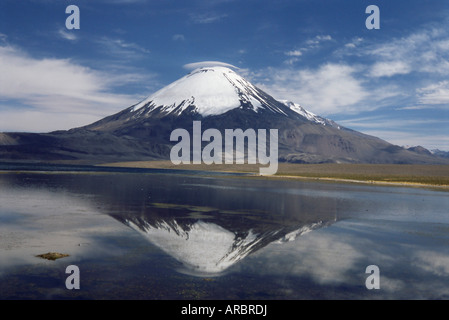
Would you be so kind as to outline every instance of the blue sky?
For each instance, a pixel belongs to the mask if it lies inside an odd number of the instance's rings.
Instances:
[[[22,131],[45,132],[85,125],[137,103],[157,90],[186,74],[188,64],[204,61],[221,61],[238,67],[240,74],[276,98],[292,100],[312,112],[332,119],[349,128],[379,137],[398,145],[421,145],[430,149],[449,150],[449,4],[447,0],[410,1],[372,0],[176,0],[172,1],[158,0],[70,0],[1,0],[0,5],[0,131]],[[367,30],[365,21],[369,15],[364,11],[371,4],[380,8],[380,29]],[[65,11],[68,5],[76,5],[80,10],[80,29],[67,29],[65,23],[69,15]]]

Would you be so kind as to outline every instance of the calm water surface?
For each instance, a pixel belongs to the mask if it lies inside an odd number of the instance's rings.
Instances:
[[[4,172],[0,176],[0,299],[448,299],[449,295],[449,199],[447,192],[413,188],[371,186],[264,179],[254,177],[217,175],[213,176],[158,171],[150,172]],[[80,271],[80,290],[68,290],[65,285],[68,265],[77,265]],[[380,289],[368,290],[364,282],[371,275],[365,272],[368,265],[378,265]],[[70,256],[54,261],[45,260],[35,256],[47,252],[62,252]]]

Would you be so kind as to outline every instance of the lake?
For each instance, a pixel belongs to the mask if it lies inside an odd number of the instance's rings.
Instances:
[[[29,171],[17,170],[0,172],[0,299],[101,299],[198,300],[220,299],[245,300],[350,299],[449,299],[449,192],[420,188],[394,187],[276,179],[233,174],[161,170],[104,169],[100,171],[62,168]],[[69,266],[77,266],[79,289],[67,289],[66,280],[75,275],[65,269]],[[69,256],[52,261],[36,257],[47,252],[60,252]]]

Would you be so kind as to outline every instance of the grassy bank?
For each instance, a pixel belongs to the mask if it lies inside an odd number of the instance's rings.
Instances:
[[[407,165],[403,164],[399,165],[393,164],[302,164],[280,163],[277,174],[271,177],[276,178],[291,178],[308,179],[328,181],[356,182],[361,183],[379,183],[395,185],[417,185],[445,187],[449,187],[449,165]],[[137,162],[110,163],[105,165],[109,166],[126,167],[153,168],[217,171],[259,173],[260,165],[207,165],[203,164],[195,165],[175,165],[168,161],[141,161]]]

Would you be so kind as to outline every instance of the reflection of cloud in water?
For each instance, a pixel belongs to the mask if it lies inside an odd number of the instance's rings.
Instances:
[[[417,235],[406,234],[401,241],[391,240],[388,228],[383,225],[375,235],[374,230],[360,222],[346,221],[340,221],[329,228],[310,233],[302,237],[300,241],[279,246],[274,243],[268,246],[262,251],[248,258],[245,267],[246,271],[264,276],[287,277],[291,279],[312,279],[317,283],[329,288],[338,287],[346,287],[359,288],[361,294],[367,294],[369,290],[365,289],[365,281],[368,276],[365,272],[365,268],[370,264],[378,265],[380,269],[380,282],[381,290],[373,290],[371,293],[373,298],[402,299],[449,299],[449,293],[449,254],[447,249],[442,252],[426,249],[426,246],[416,242]],[[391,230],[395,229],[399,233],[408,232],[409,226],[394,225],[390,225]]]
[[[263,264],[265,268],[258,270],[259,273],[303,276],[312,277],[317,283],[340,283],[347,282],[349,279],[346,274],[348,270],[351,270],[358,261],[364,257],[363,253],[355,249],[353,245],[343,240],[340,235],[324,233],[306,235],[299,241],[281,246],[274,244],[266,248],[263,253],[253,259],[260,259],[255,266]]]
[[[71,254],[66,258],[60,260],[69,263],[74,257],[89,254],[97,254],[101,251],[105,252],[109,249],[104,246],[94,245],[94,237],[99,238],[103,235],[127,231],[112,219],[99,213],[86,201],[60,191],[50,191],[45,189],[29,188],[23,189],[17,189],[1,190],[0,195],[0,274],[7,269],[22,265],[45,263],[53,263],[34,257],[38,254],[49,252],[59,252]]]
[[[449,256],[442,254],[438,252],[430,251],[419,251],[414,254],[415,261],[415,265],[420,268],[428,272],[434,273],[439,276],[449,276]]]

